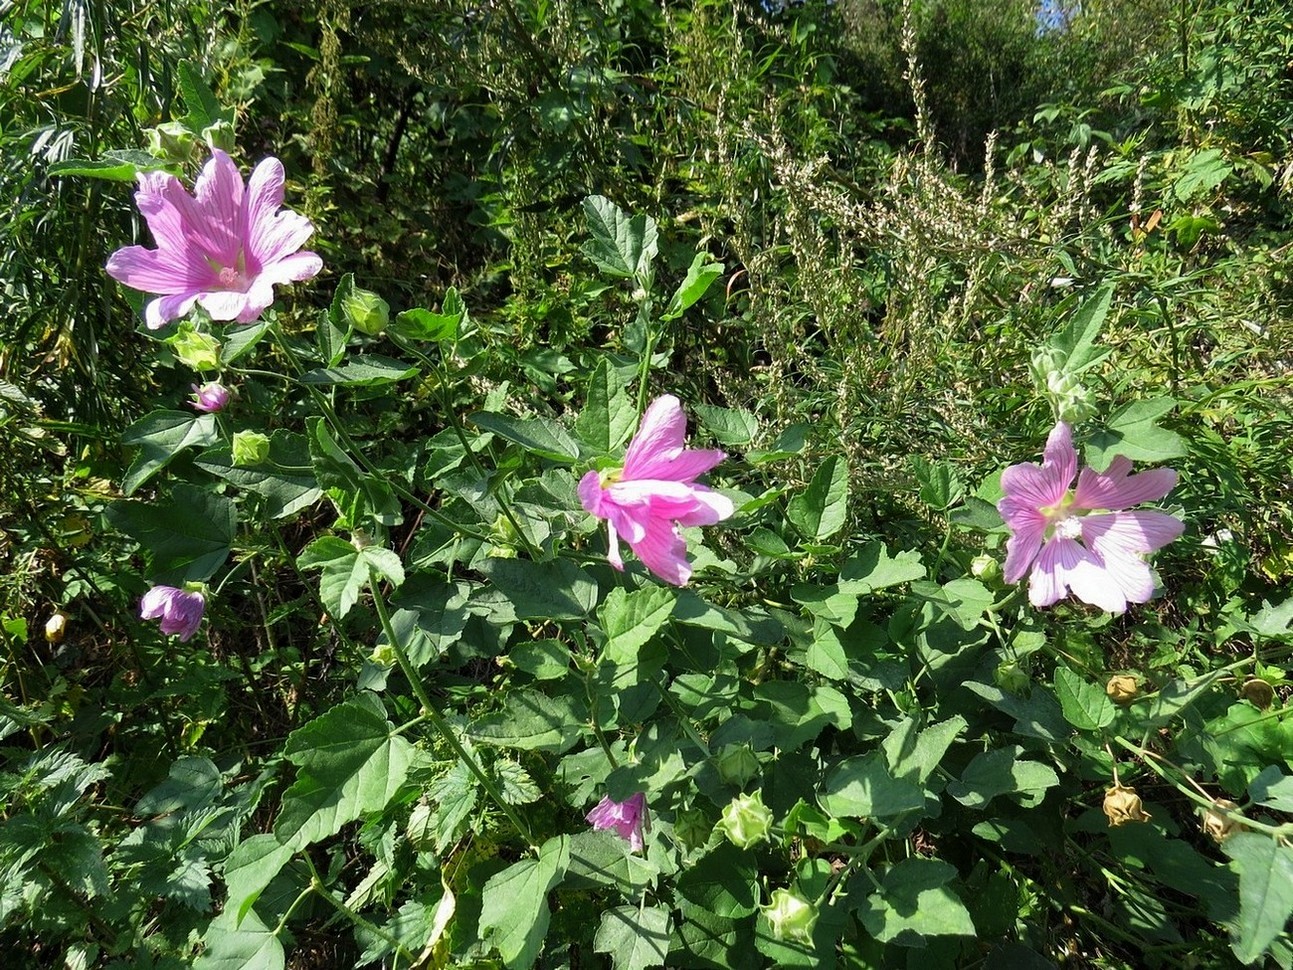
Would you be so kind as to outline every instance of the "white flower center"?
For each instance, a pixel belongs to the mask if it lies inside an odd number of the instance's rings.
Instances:
[[[1055,523],[1054,528],[1056,534],[1063,538],[1070,539],[1078,539],[1081,535],[1081,521],[1079,517],[1073,516],[1068,516]]]

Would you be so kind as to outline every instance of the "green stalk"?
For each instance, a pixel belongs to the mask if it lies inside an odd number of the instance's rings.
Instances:
[[[388,607],[380,590],[380,579],[375,572],[369,571],[374,602],[382,628],[392,649],[422,708],[422,713],[432,724],[447,744],[466,765],[492,799],[524,839],[532,852],[537,856],[539,850],[527,825],[506,801],[492,779],[485,772],[476,760],[463,746],[452,729],[439,713],[426,690],[416,669],[412,664],[392,626]]]

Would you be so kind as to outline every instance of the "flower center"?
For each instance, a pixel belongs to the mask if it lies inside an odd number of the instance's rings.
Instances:
[[[623,473],[623,468],[616,468],[606,470],[600,473],[599,480],[600,487],[605,489],[621,480]]]
[[[250,285],[246,270],[246,258],[244,253],[240,250],[233,266],[223,266],[208,256],[208,263],[215,272],[219,286],[224,290],[240,292],[246,292]]]
[[[1075,516],[1069,516],[1055,523],[1055,533],[1063,538],[1072,539],[1078,539],[1081,535],[1081,521],[1079,517]]]

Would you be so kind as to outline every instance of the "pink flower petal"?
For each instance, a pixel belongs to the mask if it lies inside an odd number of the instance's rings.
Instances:
[[[1155,510],[1136,510],[1138,511],[1105,513],[1085,516],[1080,520],[1083,541],[1102,555],[1118,555],[1129,557],[1158,550],[1178,538],[1184,530],[1184,523],[1173,516]]]
[[[275,285],[305,280],[313,277],[321,271],[323,264],[322,260],[316,253],[305,251],[278,259],[265,265],[256,278],[256,282],[264,282]]]
[[[1021,515],[1006,519],[1013,531],[1007,542],[1007,553],[1004,569],[1004,582],[1015,583],[1025,575],[1039,553],[1047,522],[1043,517],[1034,512],[1029,515]]]
[[[674,395],[663,395],[653,400],[643,415],[638,430],[627,449],[624,466],[623,477],[627,479],[666,477],[653,474],[651,468],[653,463],[677,456],[683,449],[686,423],[679,400]]]
[[[1026,462],[1007,467],[1002,473],[1001,485],[1006,497],[997,504],[1004,518],[1008,515],[1001,505],[1009,500],[1021,507],[1036,509],[1057,504],[1064,496],[1070,480],[1059,476],[1053,468]]]
[[[673,525],[665,519],[651,519],[646,525],[643,536],[635,542],[630,542],[630,546],[636,555],[650,571],[665,581],[678,586],[686,586],[692,571],[686,556],[686,544]]]
[[[182,317],[191,311],[198,298],[198,293],[182,293],[163,296],[149,302],[145,309],[145,321],[148,328],[154,330],[159,329],[172,320]]]
[[[1151,599],[1155,590],[1155,584],[1152,572],[1148,564],[1138,556],[1126,556],[1115,554],[1106,554],[1102,556],[1104,563],[1104,571],[1110,582],[1116,584],[1125,600],[1130,603],[1145,603]]]
[[[201,293],[197,300],[213,320],[222,321],[240,320],[249,308],[249,299],[247,293],[234,290],[220,290]],[[258,312],[249,318],[254,319]]]
[[[1074,497],[1074,506],[1078,508],[1120,510],[1132,508],[1145,502],[1162,500],[1176,484],[1177,474],[1174,470],[1166,468],[1153,469],[1129,476],[1132,462],[1123,456],[1117,456],[1103,474],[1087,468],[1081,471]]]
[[[136,245],[121,248],[112,254],[106,265],[108,275],[133,289],[156,294],[179,294],[208,286],[215,281],[215,275],[205,263],[199,264],[180,258],[171,250],[152,250]]]
[[[212,247],[209,255],[223,266],[235,266],[243,249],[247,234],[246,218],[243,206],[244,184],[237,166],[225,152],[215,148],[211,157],[195,182],[195,202],[200,214],[200,223]]]
[[[735,511],[735,507],[730,499],[703,486],[693,486],[693,500],[695,504],[693,511],[681,513],[676,517],[679,524],[687,527],[712,525],[731,517]]]

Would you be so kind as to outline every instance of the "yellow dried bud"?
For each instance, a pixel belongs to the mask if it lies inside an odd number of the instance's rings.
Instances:
[[[1151,816],[1143,810],[1141,799],[1132,788],[1116,784],[1107,790],[1103,802],[1103,810],[1108,819],[1110,826],[1117,827],[1130,822],[1147,822]]]
[[[1224,842],[1239,826],[1239,822],[1227,813],[1239,811],[1239,805],[1230,799],[1214,799],[1213,807],[1205,811],[1202,822],[1202,830],[1217,843]]]
[[[1139,694],[1138,680],[1132,675],[1115,675],[1108,680],[1106,687],[1106,695],[1117,704],[1127,704],[1134,700]]]
[[[1275,695],[1274,690],[1270,683],[1260,678],[1251,678],[1243,684],[1240,691],[1241,696],[1263,710],[1270,708],[1274,700]]]
[[[67,624],[70,618],[67,614],[60,610],[55,612],[47,621],[44,628],[44,636],[47,642],[53,644],[60,643],[64,638],[66,631]]]

